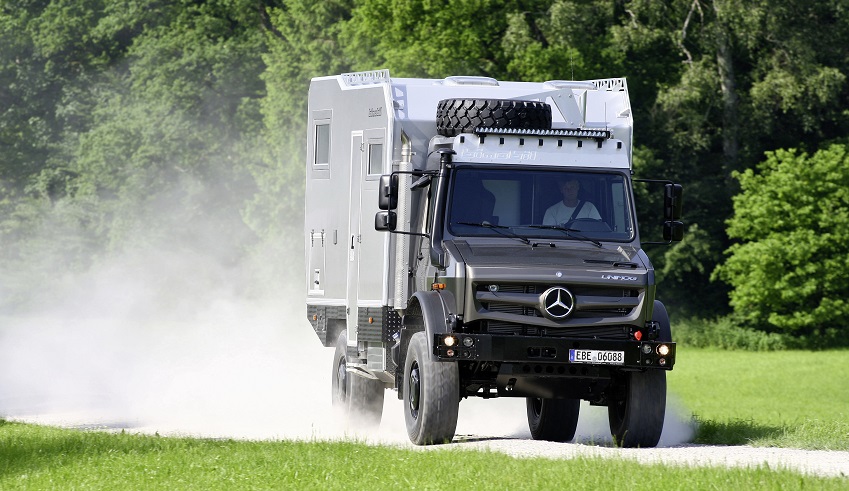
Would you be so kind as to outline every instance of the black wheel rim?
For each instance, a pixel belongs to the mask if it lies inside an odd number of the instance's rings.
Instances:
[[[346,379],[347,375],[346,368],[346,363],[344,359],[340,359],[337,366],[336,375],[336,392],[335,397],[337,401],[344,403],[347,399],[347,390]]]
[[[538,398],[531,398],[531,408],[534,421],[539,421],[541,413],[542,399]]]
[[[419,368],[418,364],[415,361],[411,366],[409,378],[409,391],[408,398],[410,413],[413,418],[417,419],[419,411],[420,394],[421,386]]]

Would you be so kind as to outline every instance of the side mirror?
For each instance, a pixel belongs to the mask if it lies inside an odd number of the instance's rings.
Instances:
[[[391,174],[389,175],[381,175],[378,189],[379,209],[384,210],[392,210],[397,207],[398,195],[398,174]]]
[[[382,231],[393,231],[396,229],[397,221],[397,214],[392,211],[382,211],[376,213],[374,222],[375,230]]]
[[[667,221],[672,221],[679,220],[682,216],[682,203],[683,189],[680,184],[669,183],[665,185],[664,194],[664,216]]]
[[[664,241],[669,242],[679,242],[683,239],[684,231],[684,224],[680,221],[674,221],[670,220],[664,222],[663,227],[663,237]]]

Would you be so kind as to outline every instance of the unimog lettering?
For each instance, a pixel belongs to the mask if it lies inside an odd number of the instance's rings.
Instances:
[[[602,279],[618,281],[637,281],[638,279],[637,277],[633,276],[609,275],[601,275]]]
[[[416,444],[437,444],[454,439],[460,402],[466,398],[525,397],[529,429],[534,440],[572,441],[582,400],[608,408],[610,430],[618,446],[655,447],[662,431],[666,399],[666,372],[675,366],[676,352],[666,308],[656,297],[655,270],[643,249],[632,185],[637,180],[663,189],[660,229],[665,243],[682,240],[680,184],[633,177],[633,127],[627,83],[621,78],[582,81],[514,82],[463,76],[438,80],[391,77],[386,69],[314,78],[309,89],[304,234],[306,315],[321,343],[334,350],[331,385],[334,404],[352,425],[378,425],[386,392],[393,389],[402,403],[408,436]]]

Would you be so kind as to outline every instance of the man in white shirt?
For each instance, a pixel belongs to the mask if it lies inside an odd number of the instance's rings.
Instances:
[[[543,225],[562,225],[573,220],[581,218],[587,218],[601,220],[601,216],[596,208],[591,202],[580,200],[578,196],[580,189],[580,183],[576,177],[569,177],[563,180],[558,180],[558,185],[563,197],[562,201],[559,201],[547,209],[543,219]]]

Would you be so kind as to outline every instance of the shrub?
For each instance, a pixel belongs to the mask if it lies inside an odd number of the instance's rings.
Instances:
[[[849,317],[849,286],[845,273],[849,267],[849,153],[844,145],[834,144],[811,155],[793,150],[782,150],[768,153],[766,161],[760,164],[757,172],[750,170],[734,174],[741,184],[741,193],[734,197],[734,215],[728,221],[728,235],[740,241],[727,249],[728,260],[715,271],[715,276],[731,284],[730,301],[735,316],[749,326],[768,332],[781,332],[808,339],[827,336],[829,329],[846,332],[846,327],[834,324]]]

